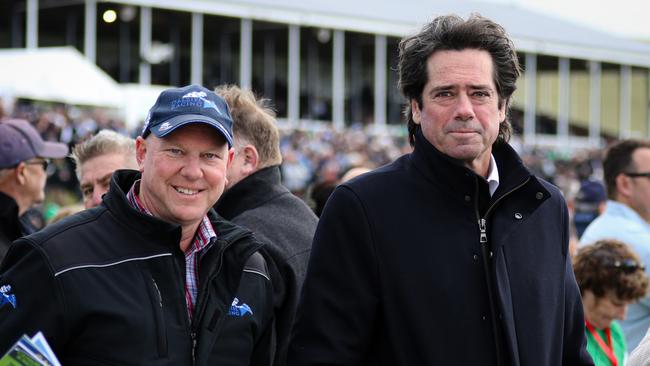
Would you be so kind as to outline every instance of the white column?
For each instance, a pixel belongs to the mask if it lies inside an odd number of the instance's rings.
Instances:
[[[86,0],[85,8],[84,39],[84,52],[86,57],[89,61],[96,62],[96,33],[97,11],[96,0]]]
[[[26,25],[26,48],[38,48],[38,0],[27,0]]]
[[[620,120],[619,137],[623,139],[631,137],[631,67],[627,65],[620,65]]]
[[[140,84],[151,85],[151,65],[146,60],[145,56],[149,54],[151,48],[152,38],[152,9],[149,7],[141,7],[140,38],[140,55],[139,80]]]
[[[525,76],[526,80],[525,97],[524,124],[524,144],[531,146],[535,144],[535,131],[536,109],[536,87],[537,65],[537,58],[536,54],[528,53],[527,52],[525,60]]]
[[[250,90],[252,87],[252,47],[253,42],[252,19],[241,19],[240,30],[240,88]]]
[[[557,135],[560,143],[558,146],[567,146],[569,137],[569,126],[570,104],[570,98],[571,94],[570,89],[570,60],[567,58],[559,58],[559,65],[558,102]]]
[[[202,13],[192,13],[191,40],[191,63],[190,80],[192,84],[203,85],[203,31],[204,19]],[[210,85],[209,88],[215,87],[214,85]]]
[[[596,61],[589,61],[590,81],[589,108],[589,138],[590,144],[594,147],[599,147],[600,141],[600,130],[601,108],[601,63]]]
[[[374,95],[374,122],[376,127],[382,126],[382,127],[386,125],[386,94],[387,64],[386,60],[387,56],[387,43],[385,35],[375,35],[375,72]]]
[[[645,138],[646,138],[650,137],[650,103],[646,103],[646,119],[647,117],[646,126],[646,133]],[[647,72],[647,79],[646,83],[647,95],[649,99],[650,97],[650,69],[648,69]]]
[[[289,43],[288,82],[288,117],[287,115],[288,120],[291,125],[297,125],[300,117],[300,103],[300,37],[300,27],[293,24],[289,26]]]
[[[344,108],[345,86],[345,33],[341,30],[334,30],[333,35],[333,69],[332,74],[333,78],[332,83],[332,108],[333,124],[336,130],[344,129]]]

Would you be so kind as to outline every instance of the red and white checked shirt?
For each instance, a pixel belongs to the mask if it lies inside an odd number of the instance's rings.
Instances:
[[[189,248],[185,253],[186,270],[185,289],[185,294],[188,313],[190,319],[192,319],[198,294],[199,261],[202,256],[207,250],[216,240],[217,236],[206,214],[200,224]],[[140,180],[137,180],[127,194],[127,199],[132,206],[136,209],[153,217],[153,215],[142,203],[138,197]]]

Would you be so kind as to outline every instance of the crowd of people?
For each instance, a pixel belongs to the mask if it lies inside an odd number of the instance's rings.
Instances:
[[[233,85],[210,90],[196,84],[162,91],[142,125],[132,130],[103,111],[84,111],[59,105],[45,107],[21,101],[9,110],[0,110],[0,328],[0,351],[8,348],[22,335],[42,331],[64,364],[335,365],[643,365],[650,364],[650,312],[646,266],[650,259],[650,141],[631,139],[561,159],[544,150],[517,151],[511,146],[508,110],[521,68],[512,42],[501,26],[477,14],[465,19],[453,15],[437,17],[418,32],[403,39],[399,47],[399,88],[407,100],[405,137],[364,127],[304,129],[278,127],[271,103]]]

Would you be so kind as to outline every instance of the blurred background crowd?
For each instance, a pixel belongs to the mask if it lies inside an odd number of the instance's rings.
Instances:
[[[306,201],[318,215],[332,190],[350,170],[363,172],[383,165],[412,150],[405,135],[394,130],[380,130],[367,126],[355,125],[342,129],[321,126],[306,128],[281,126],[282,175],[283,183],[296,195]],[[526,165],[537,175],[557,185],[564,194],[572,213],[577,209],[577,219],[589,222],[597,215],[598,205],[606,200],[602,180],[602,149],[578,150],[570,153],[560,153],[556,150],[535,148],[526,151],[519,147],[519,151]],[[72,147],[103,129],[109,129],[134,138],[139,134],[141,126],[129,130],[123,121],[102,109],[83,109],[63,104],[40,104],[18,98],[14,105],[0,110],[0,117],[27,119],[39,131],[44,140],[62,142]],[[45,222],[52,219],[62,207],[79,204],[81,197],[72,159],[66,158],[54,162],[49,166],[45,204],[29,214],[42,214]],[[578,222],[578,234],[586,227]]]

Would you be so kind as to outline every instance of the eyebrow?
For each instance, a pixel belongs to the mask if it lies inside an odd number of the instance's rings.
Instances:
[[[444,91],[451,90],[456,88],[456,85],[450,84],[446,84],[444,85],[436,86],[431,89],[431,93],[439,91]],[[490,85],[484,84],[471,84],[473,85],[469,85],[469,88],[473,90],[493,90],[493,89]]]
[[[96,180],[98,182],[104,182],[107,180],[109,180],[113,173],[114,172],[111,172],[103,176]],[[91,187],[94,185],[93,182],[85,182],[87,183],[82,183],[80,186],[82,189],[87,187]]]

